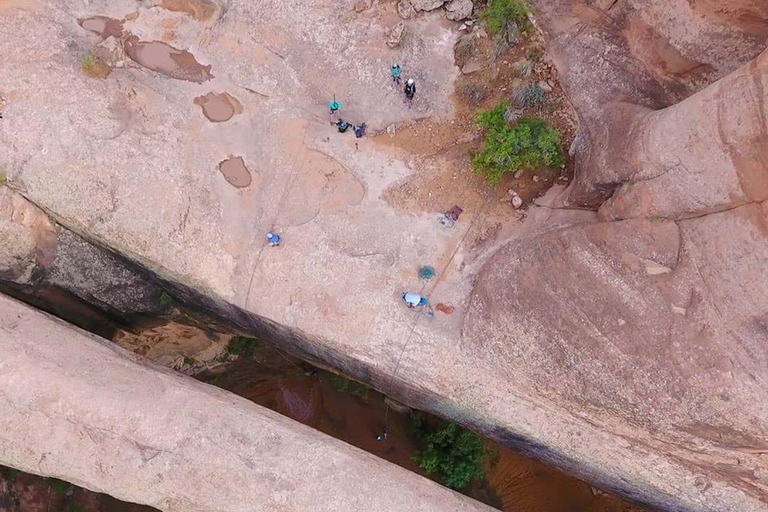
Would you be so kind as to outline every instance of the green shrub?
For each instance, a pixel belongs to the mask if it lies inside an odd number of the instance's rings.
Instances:
[[[537,84],[524,84],[514,88],[512,94],[515,104],[523,108],[528,108],[540,106],[543,102],[544,96],[544,90]]]
[[[520,118],[512,127],[504,117],[508,107],[507,102],[502,102],[490,110],[479,111],[475,122],[485,133],[485,140],[481,151],[473,156],[473,167],[476,172],[485,174],[491,184],[497,184],[505,172],[521,169],[535,169],[542,166],[559,166],[564,162],[560,134],[540,118],[526,117]]]
[[[53,478],[50,478],[50,487],[51,491],[55,494],[65,494],[73,485],[68,482]]]
[[[226,350],[227,354],[240,356],[244,358],[249,358],[253,357],[256,349],[260,347],[260,341],[255,338],[240,336],[233,336],[229,342]]]
[[[436,473],[445,486],[455,489],[460,489],[475,480],[483,478],[484,472],[482,468],[486,455],[485,445],[483,439],[475,433],[459,427],[453,423],[440,421],[430,426],[421,414],[417,413],[412,416],[412,424],[419,442],[420,449],[414,454],[414,458],[426,475]]]
[[[222,387],[223,385],[223,379],[221,375],[217,374],[207,377],[205,380],[206,383],[217,387]]]
[[[503,34],[509,40],[510,30],[527,28],[528,22],[529,7],[524,0],[489,0],[488,4],[483,14],[487,26],[490,31],[495,34]]]
[[[172,306],[175,302],[172,296],[167,293],[168,292],[163,291],[160,296],[159,298],[159,302],[162,307],[166,308]]]
[[[2,466],[0,466],[0,476],[5,479],[11,481],[15,481],[18,477],[20,475],[20,471],[14,468]]]
[[[345,392],[349,389],[350,383],[349,379],[341,375],[334,373],[329,373],[329,380],[333,388],[341,392]]]
[[[86,54],[81,61],[81,69],[84,74],[92,78],[99,78],[103,79],[110,75],[112,70],[104,61],[92,54]]]

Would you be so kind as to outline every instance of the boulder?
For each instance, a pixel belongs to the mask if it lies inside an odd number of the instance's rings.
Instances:
[[[423,11],[431,11],[439,8],[444,5],[446,0],[409,0],[416,12]]]
[[[410,19],[415,13],[413,6],[409,0],[400,0],[397,5],[397,11],[399,16],[404,19]]]
[[[94,52],[95,55],[111,68],[121,68],[126,66],[126,63],[130,61],[123,47],[121,40],[113,36],[109,36],[105,40],[98,44]]]
[[[394,48],[401,45],[406,36],[407,32],[406,26],[404,22],[398,22],[395,26],[388,29],[387,32],[387,38],[386,43],[389,48]]]
[[[446,16],[449,20],[460,21],[465,19],[471,16],[473,9],[473,4],[472,0],[450,0],[445,4]]]
[[[468,62],[461,68],[462,74],[470,74],[478,71],[482,69],[482,65],[479,61],[473,60]]]
[[[358,13],[362,12],[371,8],[373,1],[374,0],[358,0],[355,4],[354,8],[355,12],[359,12]]]

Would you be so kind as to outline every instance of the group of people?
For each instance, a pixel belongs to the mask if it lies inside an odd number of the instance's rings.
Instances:
[[[365,130],[365,123],[358,125],[352,125],[340,118],[341,103],[334,98],[328,105],[330,113],[330,119],[331,125],[335,125],[341,134],[345,132],[352,126],[357,138],[363,137]],[[404,89],[405,100],[409,108],[411,107],[416,90],[415,80],[409,77],[406,81]],[[393,83],[398,86],[401,84],[402,67],[398,64],[393,62],[390,69]]]
[[[409,78],[406,82],[404,90],[406,101],[410,109],[416,90],[415,81],[413,78]],[[394,84],[399,86],[401,83],[401,78],[402,70],[400,65],[396,63],[393,63],[390,68],[392,79]]]

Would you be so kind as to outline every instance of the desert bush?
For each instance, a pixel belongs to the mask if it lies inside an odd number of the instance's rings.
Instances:
[[[497,184],[505,172],[521,169],[533,169],[544,166],[560,166],[564,161],[560,135],[558,131],[552,128],[542,119],[533,117],[522,117],[512,126],[504,119],[508,108],[508,102],[501,102],[491,110],[480,111],[476,117],[476,125],[485,132],[485,139],[481,151],[473,156],[473,167],[476,172],[485,174],[491,184]]]
[[[476,48],[476,39],[471,36],[464,36],[458,40],[454,47],[454,59],[457,65],[460,67],[475,54]]]
[[[437,473],[444,485],[454,489],[459,489],[484,476],[483,465],[486,455],[484,440],[476,434],[447,421],[439,421],[429,424],[420,413],[414,413],[412,417],[412,423],[419,445],[419,449],[414,455],[414,459],[427,475]]]
[[[516,105],[522,108],[530,108],[539,106],[543,103],[544,95],[544,91],[539,85],[527,83],[516,87],[513,90],[512,95],[515,105]]]
[[[112,69],[102,60],[92,54],[86,54],[81,61],[81,69],[84,74],[92,78],[106,78],[111,73]]]
[[[483,14],[483,17],[489,30],[496,35],[502,35],[509,41],[510,37],[515,38],[518,32],[525,29],[528,25],[528,18],[529,8],[524,0],[489,0],[488,4]]]
[[[526,78],[532,74],[533,68],[533,63],[529,60],[525,59],[515,63],[514,68],[514,73],[516,77]]]

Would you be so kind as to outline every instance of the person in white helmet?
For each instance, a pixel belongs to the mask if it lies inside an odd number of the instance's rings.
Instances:
[[[416,90],[415,82],[413,78],[409,78],[406,83],[404,91],[408,105],[411,106]]]

